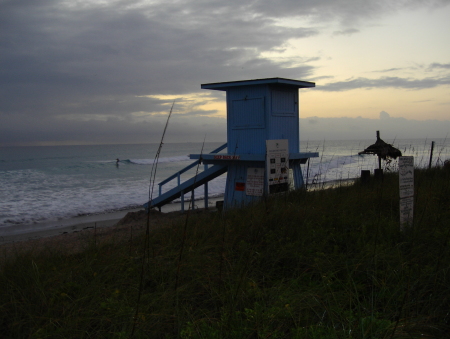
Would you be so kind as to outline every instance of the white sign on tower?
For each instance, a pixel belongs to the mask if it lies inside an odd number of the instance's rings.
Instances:
[[[246,194],[246,195],[253,196],[263,196],[264,190],[264,168],[248,168],[247,171]]]
[[[269,194],[287,191],[289,188],[289,145],[287,139],[280,140],[266,140],[266,163]]]

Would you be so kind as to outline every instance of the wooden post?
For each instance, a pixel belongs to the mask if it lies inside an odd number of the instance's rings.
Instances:
[[[361,170],[361,184],[366,185],[370,182],[370,170]]]
[[[204,208],[207,209],[209,208],[208,197],[208,183],[207,181],[204,185]],[[204,164],[204,170],[205,172],[208,168],[208,165],[206,164]]]
[[[381,169],[375,169],[374,172],[374,177],[376,180],[383,181],[383,170]]]
[[[434,147],[435,142],[433,141],[432,140],[431,148],[430,157],[429,164],[428,168],[430,169],[432,164],[433,153]]]
[[[379,155],[378,156],[378,162],[379,168],[381,171],[381,159]],[[377,143],[380,138],[380,132],[378,131],[376,131]]]
[[[184,202],[184,192],[183,190],[179,193],[181,193],[181,211],[184,212],[185,203]]]

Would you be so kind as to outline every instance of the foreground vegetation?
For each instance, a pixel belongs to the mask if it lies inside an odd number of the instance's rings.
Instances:
[[[49,247],[38,255],[28,252],[19,252],[2,265],[0,273],[0,332],[4,338],[342,338],[444,338],[450,336],[450,227],[450,172],[438,169],[416,171],[415,202],[415,217],[413,227],[402,233],[399,229],[398,177],[394,174],[386,175],[383,182],[373,182],[365,186],[357,182],[350,186],[307,192],[301,191],[265,201],[259,205],[225,214],[214,212],[191,215],[172,222],[169,228],[151,231],[147,242],[144,235],[127,237],[99,245],[91,238],[80,253],[64,254]]]

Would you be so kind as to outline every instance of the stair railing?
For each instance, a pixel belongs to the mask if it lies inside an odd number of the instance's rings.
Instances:
[[[199,159],[169,177],[159,183],[158,182],[159,190],[159,196],[163,195],[162,194],[162,187],[169,182],[176,178],[177,178],[177,186],[180,186],[181,182],[181,175],[199,164],[200,159]],[[209,153],[211,154],[218,153],[227,147],[227,143],[225,143],[225,144],[214,150]],[[208,204],[208,185],[206,182],[205,187],[205,208],[207,208]],[[181,210],[184,211],[184,193],[185,192],[181,191]],[[208,167],[209,166],[205,164],[205,171]],[[194,191],[193,193],[193,197],[192,197],[194,200]]]

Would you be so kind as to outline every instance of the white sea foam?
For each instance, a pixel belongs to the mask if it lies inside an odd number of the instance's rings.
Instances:
[[[124,208],[125,206],[134,207],[142,204],[148,195],[146,180],[130,182],[119,179],[104,180],[100,185],[96,180],[91,180],[81,177],[62,175],[50,177],[38,171],[27,171],[16,177],[16,181],[0,181],[4,188],[0,202],[0,225],[32,223],[68,218],[83,214],[97,213]],[[21,177],[26,185],[20,185]],[[6,192],[11,192],[6,199]]]
[[[373,156],[348,155],[338,156],[329,156],[325,156],[318,158],[311,158],[311,162],[309,166],[305,165],[303,167],[304,180],[308,179],[308,183],[332,181],[346,179],[354,179],[359,177],[361,169],[367,169],[372,168],[374,161]]]

